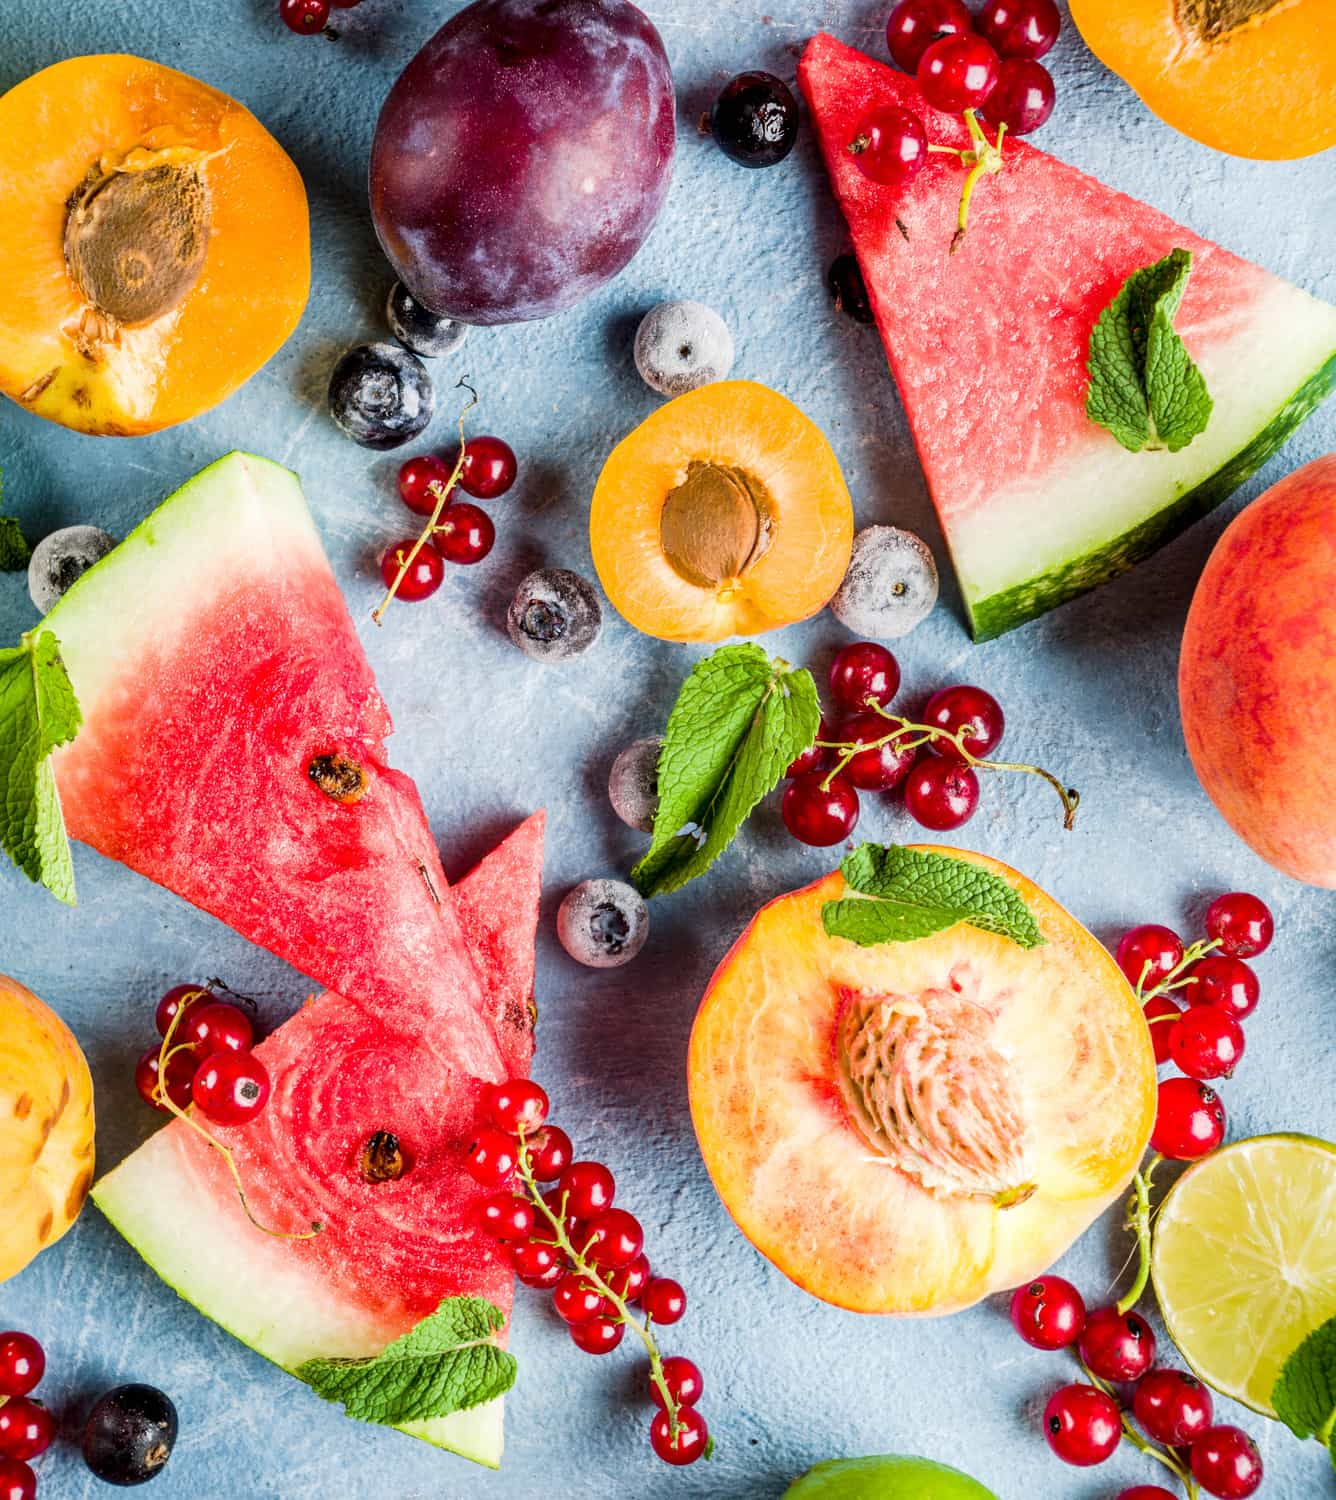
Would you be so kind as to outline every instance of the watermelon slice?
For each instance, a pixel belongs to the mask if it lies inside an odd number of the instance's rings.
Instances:
[[[1218,503],[1263,463],[1336,385],[1336,310],[1023,142],[1006,142],[1004,171],[980,183],[960,253],[948,255],[965,172],[957,160],[936,154],[909,187],[897,190],[867,181],[846,149],[873,105],[894,103],[922,115],[930,142],[961,148],[969,143],[963,121],[927,108],[913,79],[820,34],[807,45],[799,70],[834,189],[848,221],[873,308],[956,568],[975,638],[989,639],[1124,571]],[[1182,451],[1127,451],[1085,415],[1087,345],[1095,321],[1133,271],[1158,261],[1176,246],[1193,252],[1193,271],[1176,324],[1215,401],[1208,429]]]
[[[68,592],[48,616],[85,715],[84,727],[53,763],[69,833],[215,915],[325,986],[422,1032],[447,1025],[454,1065],[477,1078],[500,1079],[507,1068],[415,786],[386,763],[384,741],[392,726],[294,475],[268,460],[236,452],[213,464],[180,489]],[[339,773],[365,782],[348,790]]]
[[[479,1189],[461,1165],[476,1118],[479,1083],[456,1066],[445,1005],[439,1024],[428,1028],[329,992],[309,1003],[256,1048],[270,1072],[274,1091],[264,1111],[247,1126],[215,1132],[232,1150],[254,1214],[269,1228],[297,1232],[316,1219],[326,1226],[316,1238],[289,1241],[264,1234],[246,1219],[222,1157],[179,1120],[162,1129],[94,1187],[92,1197],[125,1237],[181,1296],[261,1354],[291,1371],[307,1358],[374,1355],[436,1307],[444,1296],[484,1296],[509,1313],[512,1287],[511,1269],[473,1221]],[[454,890],[467,932],[480,934],[479,964],[492,980],[498,1013],[527,1013],[532,994],[543,825],[541,813],[525,823]],[[402,1430],[491,1467],[498,1465],[502,1446],[502,1402],[498,1401]],[[369,1185],[360,1170],[363,1147],[377,1130],[397,1135],[409,1166],[398,1180]]]

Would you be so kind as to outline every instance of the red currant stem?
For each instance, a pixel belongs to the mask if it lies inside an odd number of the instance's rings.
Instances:
[[[1146,960],[1135,988],[1137,998],[1143,1005],[1152,999],[1166,995],[1174,990],[1183,988],[1193,982],[1186,972],[1203,957],[1221,946],[1219,938],[1208,941],[1194,943],[1185,950],[1183,957],[1174,968],[1149,990],[1144,987],[1150,974],[1151,960]]]
[[[1133,1284],[1117,1304],[1118,1313],[1124,1315],[1137,1305],[1146,1288],[1150,1274],[1152,1239],[1152,1219],[1150,1205],[1150,1192],[1153,1175],[1164,1158],[1153,1153],[1133,1180],[1134,1195],[1129,1205],[1129,1226],[1135,1234],[1137,1243],[1138,1269]]]
[[[222,1156],[233,1180],[243,1211],[252,1225],[266,1235],[282,1240],[301,1240],[313,1238],[323,1231],[324,1224],[313,1220],[308,1231],[286,1232],[273,1229],[260,1222],[250,1207],[232,1151],[194,1118],[192,1113],[179,1107],[163,1086],[168,1062],[172,1056],[189,1049],[186,1043],[172,1047],[174,1033],[188,1007],[185,1003],[179,1005],[168,1026],[159,1051],[158,1077],[152,1091],[166,1110],[182,1121]]]
[[[1000,173],[1003,169],[1002,145],[1006,130],[1005,123],[999,125],[995,144],[988,141],[982,130],[972,109],[964,111],[964,118],[974,145],[973,150],[963,153],[961,159],[970,169],[962,191],[958,215],[958,227],[950,245],[950,254],[955,254],[963,242],[967,232],[970,206],[976,186],[984,176]]]
[[[468,414],[479,402],[478,394],[462,379],[457,383],[470,391],[471,399],[461,411],[458,422],[460,446],[454,467],[448,481],[442,486],[438,480],[428,484],[428,492],[434,495],[436,503],[427,524],[402,560],[397,574],[384,597],[372,614],[372,619],[378,626],[382,624],[385,612],[393,601],[402,583],[422,549],[437,529],[442,512],[450,502],[450,496],[460,480],[466,456],[465,421]]]
[[[1088,1382],[1118,1404],[1124,1439],[1141,1452],[1155,1459],[1169,1469],[1184,1485],[1190,1500],[1198,1500],[1198,1492],[1191,1474],[1170,1451],[1163,1450],[1145,1438],[1135,1427],[1112,1386],[1092,1372],[1084,1360],[1077,1359],[1083,1374]]]

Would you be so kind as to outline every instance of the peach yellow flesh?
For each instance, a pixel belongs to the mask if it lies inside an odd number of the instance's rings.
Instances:
[[[839,872],[765,906],[717,970],[695,1021],[688,1058],[691,1111],[704,1159],[724,1204],[752,1243],[797,1284],[828,1303],[867,1313],[940,1314],[955,1311],[1042,1273],[1129,1183],[1150,1137],[1157,1079],[1147,1027],[1133,993],[1105,948],[1053,900],[1018,873],[981,855],[941,849],[994,871],[1019,891],[1047,941],[1033,950],[963,924],[921,940],[864,948],[823,933],[821,905],[848,894]]]
[[[299,319],[309,291],[309,230],[306,195],[298,172],[280,146],[242,105],[183,73],[132,56],[106,55],[67,59],[19,83],[0,102],[0,390],[37,414],[83,432],[110,435],[143,434],[186,420],[223,400],[280,347]]]
[[[675,641],[710,641],[759,633],[807,617],[821,609],[838,588],[848,567],[853,535],[852,504],[836,458],[822,432],[787,398],[755,382],[715,382],[663,405],[613,450],[597,483],[591,507],[591,546],[598,575],[612,603],[629,622],[650,635]]]

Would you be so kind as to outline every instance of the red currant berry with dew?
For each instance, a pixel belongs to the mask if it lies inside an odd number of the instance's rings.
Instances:
[[[1242,892],[1232,892],[1217,898],[1208,909],[1205,922],[1208,937],[1220,944],[1220,951],[1231,957],[1244,959],[1256,956],[1269,947],[1274,935],[1274,919],[1268,907],[1256,896]]]
[[[1015,1290],[1010,1306],[1010,1317],[1014,1329],[1027,1344],[1047,1352],[1072,1346],[1080,1337],[1086,1324],[1086,1308],[1080,1293],[1072,1283],[1062,1278],[1050,1275],[1036,1280]]]
[[[1183,941],[1170,929],[1160,924],[1144,924],[1125,932],[1116,949],[1116,961],[1131,985],[1147,994],[1171,974],[1184,959]]]
[[[1185,983],[1180,993],[1190,1006],[1213,1005],[1224,1009],[1238,1021],[1242,1021],[1256,1009],[1260,996],[1260,983],[1255,971],[1243,960],[1218,952],[1205,954],[1184,973]]]
[[[1227,1126],[1224,1108],[1217,1094],[1206,1084],[1193,1079],[1175,1077],[1159,1083],[1156,1121],[1151,1136],[1151,1149],[1170,1160],[1196,1161],[1211,1153],[1223,1142]]]
[[[1237,1020],[1224,1007],[1213,1005],[1192,1005],[1170,1030],[1169,1045],[1172,1062],[1188,1077],[1203,1081],[1232,1076],[1246,1048],[1244,1033]]]

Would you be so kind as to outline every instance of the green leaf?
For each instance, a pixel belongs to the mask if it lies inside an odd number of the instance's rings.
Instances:
[[[864,946],[915,940],[963,923],[1003,936],[1029,950],[1046,942],[1029,909],[1007,880],[967,860],[895,846],[864,845],[843,860],[841,871],[849,888],[858,894],[824,904],[821,913],[826,933]]]
[[[360,1359],[311,1359],[300,1365],[295,1373],[327,1401],[342,1403],[349,1417],[386,1426],[428,1420],[482,1404],[507,1392],[514,1384],[517,1367],[514,1357],[497,1346],[493,1338],[505,1321],[502,1312],[487,1300],[471,1296],[444,1299],[437,1309],[375,1357]]]
[[[673,892],[707,869],[726,848],[754,807],[781,779],[791,760],[815,741],[820,721],[820,705],[811,673],[771,658],[757,645],[745,644],[721,648],[697,664],[684,684],[668,722],[658,768],[659,804],[650,848],[631,873],[636,886],[647,897]]]
[[[0,515],[0,571],[9,572],[21,571],[27,568],[31,556],[31,552],[17,520],[7,515]]]
[[[1107,428],[1122,446],[1136,453],[1148,446],[1178,451],[1205,429],[1214,406],[1202,376],[1173,325],[1192,269],[1192,252],[1176,248],[1162,261],[1132,273],[1117,296],[1102,313],[1090,338],[1088,368],[1090,379],[1086,407],[1089,418]]]
[[[1332,1318],[1311,1333],[1287,1359],[1273,1389],[1272,1404],[1281,1419],[1299,1439],[1313,1437],[1330,1448],[1336,1421],[1336,1318]],[[1336,1467],[1336,1452],[1332,1463]]]
[[[19,647],[0,650],[0,846],[32,881],[46,885],[57,898],[71,905],[75,902],[75,885],[69,845],[49,756],[55,748],[74,739],[83,718],[53,633],[39,629],[26,635]]]

